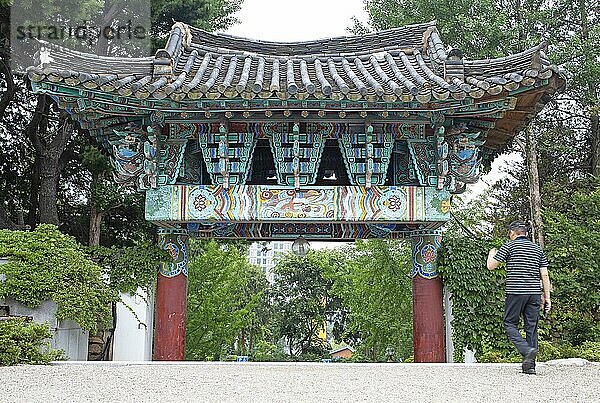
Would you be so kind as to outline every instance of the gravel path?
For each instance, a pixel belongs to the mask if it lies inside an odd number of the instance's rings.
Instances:
[[[191,401],[253,401],[257,402],[272,401],[378,401],[488,401],[492,402],[573,401],[600,402],[600,364],[590,364],[582,366],[538,364],[538,376],[519,374],[519,366],[512,364],[479,364],[471,365],[431,364],[332,364],[310,363],[137,363],[62,363],[58,365],[0,367],[0,402],[106,401],[152,402]]]

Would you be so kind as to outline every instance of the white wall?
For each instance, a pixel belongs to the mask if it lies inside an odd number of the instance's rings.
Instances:
[[[113,348],[113,361],[148,361],[152,360],[152,347],[154,304],[154,296],[151,292],[148,296],[142,289],[138,289],[137,295],[125,294],[121,294],[122,303],[117,303],[117,317]],[[135,316],[131,311],[135,311]]]

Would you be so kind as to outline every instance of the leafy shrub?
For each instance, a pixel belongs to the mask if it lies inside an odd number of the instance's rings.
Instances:
[[[277,346],[264,340],[260,340],[255,346],[251,356],[252,361],[272,361],[276,360]]]
[[[568,342],[575,346],[580,346],[586,342],[600,341],[600,238],[598,228],[600,217],[600,186],[593,190],[577,192],[569,196],[570,203],[567,209],[562,206],[555,206],[544,213],[546,237],[545,249],[550,265],[550,274],[555,290],[552,295],[553,309],[550,313],[547,323],[550,335],[553,339]],[[555,211],[558,207],[564,211]]]
[[[330,358],[328,354],[327,355],[323,355],[312,353],[304,353],[306,354],[301,354],[297,356],[294,356],[290,357],[292,361],[299,362],[319,362],[324,358]]]
[[[477,358],[478,362],[491,363],[499,363],[506,362],[502,354],[498,351],[494,350],[490,350],[482,354]]]
[[[102,272],[100,267],[88,259],[83,248],[71,237],[60,232],[54,225],[40,225],[34,232],[0,230],[0,256],[9,257],[9,263],[2,265],[1,271],[6,275],[6,280],[0,283],[0,298],[11,298],[32,307],[39,306],[43,300],[51,300],[57,303],[57,319],[73,319],[84,329],[95,331],[98,323],[109,326],[111,318],[110,304],[119,300],[118,292],[110,289],[102,279]]]
[[[471,350],[475,350],[477,360],[481,362],[500,362],[495,360],[506,360],[514,350],[507,338],[503,325],[505,269],[499,269],[492,271],[488,270],[486,266],[488,251],[493,247],[499,246],[500,241],[474,239],[459,235],[445,237],[445,238],[439,253],[438,268],[444,284],[452,295],[453,331],[453,340],[458,359],[462,362],[462,352],[465,347]]]
[[[573,347],[570,343],[563,343],[558,346],[560,353],[560,358],[574,358],[579,356],[579,352],[577,348]]]
[[[0,365],[6,366],[20,364],[47,364],[51,361],[65,359],[63,352],[60,350],[51,349],[48,341],[52,336],[48,325],[33,322],[27,323],[23,319],[17,318],[0,322]]]
[[[113,289],[123,293],[135,294],[140,286],[145,292],[154,287],[156,280],[157,268],[160,262],[171,260],[167,252],[160,249],[154,244],[148,243],[140,243],[140,244],[128,247],[119,248],[114,246],[109,248],[100,246],[88,247],[87,251],[92,260],[100,265],[103,270],[103,275],[109,280],[109,286]]]
[[[476,357],[478,362],[487,363],[516,363],[521,362],[521,357],[516,351],[508,353],[506,350],[489,349],[480,354],[477,354]]]
[[[538,349],[539,351],[537,356],[537,360],[542,362],[547,361],[563,358],[560,349],[551,343],[547,341],[539,341]]]
[[[583,358],[589,361],[600,362],[600,342],[585,342],[580,346],[579,350],[579,354],[580,358]]]

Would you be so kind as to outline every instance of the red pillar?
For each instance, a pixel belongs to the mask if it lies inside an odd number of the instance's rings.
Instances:
[[[437,253],[441,243],[441,234],[437,232],[411,234],[413,263],[412,275],[413,279],[413,336],[414,358],[415,362],[445,362],[445,344],[443,298],[443,289],[442,282],[437,272]]]
[[[187,243],[188,237],[187,232],[180,230],[170,230],[160,229],[159,234],[159,247],[169,252],[174,262],[161,265],[158,275],[156,295],[155,318],[154,351],[154,360],[184,360],[185,354],[186,319],[188,258]]]

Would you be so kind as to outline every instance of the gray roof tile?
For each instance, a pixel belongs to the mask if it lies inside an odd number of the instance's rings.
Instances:
[[[536,80],[547,79],[559,71],[550,65],[543,53],[544,43],[521,53],[496,59],[474,60],[457,60],[455,51],[451,61],[434,23],[418,24],[360,36],[341,37],[314,41],[290,43],[267,42],[210,33],[177,22],[173,27],[165,48],[158,51],[153,58],[112,58],[86,54],[47,43],[53,61],[49,64],[30,68],[29,75],[33,81],[65,82],[69,85],[100,89],[142,99],[153,97],[160,99],[169,97],[175,100],[207,98],[237,98],[250,99],[255,97],[281,99],[325,98],[392,102],[416,100],[425,104],[431,100],[462,99],[466,97],[480,98],[486,94],[496,95],[504,89],[510,91],[522,85],[532,85]]]

